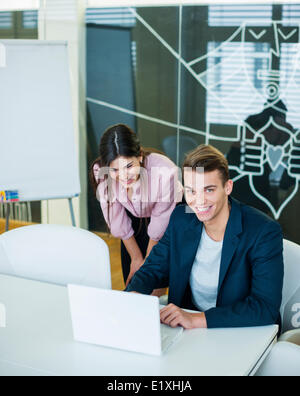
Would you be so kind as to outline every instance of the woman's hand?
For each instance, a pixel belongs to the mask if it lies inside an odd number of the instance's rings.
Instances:
[[[122,240],[125,246],[127,251],[131,258],[130,272],[126,281],[125,287],[127,287],[130,281],[137,270],[141,267],[144,262],[144,259],[139,247],[136,241],[134,236],[132,236],[132,237],[126,240]]]
[[[143,265],[145,260],[142,258],[140,259],[132,259],[130,267],[130,272],[126,281],[125,287],[127,287],[130,282],[136,271],[138,271],[141,266]]]

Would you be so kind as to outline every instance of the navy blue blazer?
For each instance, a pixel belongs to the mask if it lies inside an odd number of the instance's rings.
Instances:
[[[231,210],[224,237],[220,269],[216,307],[209,309],[205,313],[208,328],[254,326],[274,324],[280,324],[280,315],[279,311],[281,303],[283,280],[283,239],[280,225],[261,212],[230,198]],[[136,273],[125,291],[135,291],[145,294],[151,294],[153,289],[169,287],[169,302],[183,308],[194,308],[191,304],[191,295],[189,285],[190,275],[201,237],[203,224],[194,213],[186,213],[186,205],[181,205],[176,207],[171,216],[169,225],[162,239],[153,249],[142,267]]]

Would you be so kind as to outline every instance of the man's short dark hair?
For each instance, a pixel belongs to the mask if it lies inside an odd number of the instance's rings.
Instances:
[[[192,168],[192,170],[196,170],[196,168],[203,168],[205,172],[209,172],[217,170],[220,172],[220,175],[224,185],[230,178],[229,171],[228,162],[224,155],[219,150],[214,147],[210,145],[206,145],[202,144],[192,151],[188,153],[185,159],[183,164],[183,168]]]

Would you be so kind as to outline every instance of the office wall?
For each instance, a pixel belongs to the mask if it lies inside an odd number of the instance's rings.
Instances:
[[[185,153],[202,143],[209,143],[220,149],[227,157],[230,165],[231,175],[235,182],[233,196],[263,211],[281,223],[285,237],[300,243],[300,226],[295,220],[299,215],[300,139],[299,85],[300,81],[299,38],[300,6],[293,4],[279,5],[211,5],[160,7],[132,7],[120,9],[87,9],[87,22],[111,28],[111,38],[116,30],[125,25],[131,30],[132,44],[129,49],[134,73],[132,85],[135,95],[135,118],[136,130],[143,144],[162,150],[181,166]],[[113,122],[120,122],[131,108],[120,104],[114,99],[108,100],[100,88],[97,98],[99,111],[113,112]],[[89,216],[101,216],[99,210],[89,208]],[[119,77],[112,73],[108,78],[106,85]],[[110,48],[112,53],[117,50],[112,39]]]

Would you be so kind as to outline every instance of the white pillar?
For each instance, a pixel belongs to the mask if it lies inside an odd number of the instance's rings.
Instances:
[[[69,51],[69,59],[71,75],[71,85],[72,105],[76,146],[78,151],[81,186],[81,194],[79,198],[73,198],[73,203],[76,221],[76,225],[87,229],[87,182],[86,149],[86,104],[85,49],[85,0],[40,0],[39,23],[39,40],[63,40],[68,41]],[[42,201],[42,223],[71,224],[71,218],[67,199],[58,200]]]

